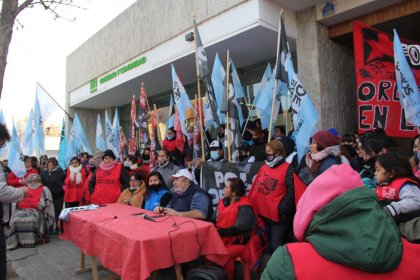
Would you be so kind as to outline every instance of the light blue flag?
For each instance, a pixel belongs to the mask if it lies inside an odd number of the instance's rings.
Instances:
[[[115,145],[114,140],[112,125],[108,116],[108,114],[106,110],[105,113],[105,133],[106,145],[106,149],[112,149],[112,145],[113,147]]]
[[[175,116],[174,105],[174,100],[172,94],[170,97],[170,101],[169,112],[167,121],[166,125],[166,129],[173,127],[174,127]],[[166,135],[165,136],[166,138]]]
[[[67,140],[67,133],[65,128],[65,124],[64,117],[62,123],[62,128],[61,132],[59,148],[58,155],[58,163],[61,168],[64,169],[66,168],[69,162],[67,161],[66,160],[66,150],[68,145]]]
[[[12,133],[9,151],[8,164],[9,167],[18,178],[22,178],[26,173],[26,170],[25,165],[21,157],[22,157],[22,152],[21,150],[19,138],[15,127],[13,119],[12,122],[13,124],[12,129]]]
[[[394,28],[394,49],[395,71],[398,88],[398,91],[401,105],[404,110],[405,117],[407,121],[419,127],[420,125],[420,96],[419,89],[413,74],[404,54],[400,40],[397,33]]]
[[[185,127],[186,117],[186,111],[192,108],[192,105],[186,92],[177,74],[173,65],[171,65],[172,69],[173,88],[174,98],[175,103],[177,106],[178,112],[180,119],[182,131],[185,136],[187,136],[186,125]]]
[[[220,109],[222,105],[222,100],[223,96],[226,92],[225,85],[224,83],[226,74],[220,59],[218,55],[218,53],[216,53],[211,78],[215,95],[217,106],[217,114],[219,119],[221,123],[225,123],[226,122],[225,118],[226,118],[225,114],[220,113]],[[210,117],[211,116],[211,112],[209,112]],[[207,122],[206,119],[205,122]],[[206,127],[208,127],[207,124]],[[210,106],[209,109],[210,111]]]
[[[25,132],[23,140],[23,144],[22,151],[24,155],[32,156],[33,152],[33,148],[34,128],[33,115],[33,111],[31,108],[26,125]]]
[[[6,125],[6,122],[2,111],[0,108],[0,123]]]
[[[320,117],[311,100],[308,94],[301,83],[293,69],[293,65],[289,56],[286,60],[286,65],[288,73],[289,85],[290,98],[292,101],[292,109],[294,125],[295,140],[299,162],[309,149],[309,143],[310,137],[317,131],[316,125]]]
[[[7,142],[6,145],[2,148],[0,148],[0,157],[5,155],[9,145]],[[6,123],[2,110],[0,110],[0,123],[6,125]]]
[[[260,87],[260,90],[256,97],[254,101],[254,105],[259,117],[260,117],[262,129],[268,129],[270,124],[271,114],[273,102],[273,95],[275,84],[275,71],[273,71],[270,78]],[[275,95],[274,102],[275,102],[274,107],[274,113],[277,117],[280,106],[280,88],[278,87]],[[275,122],[273,120],[272,127]],[[274,120],[278,119],[276,117]]]
[[[235,104],[237,108],[239,120],[239,124],[241,127],[244,123],[244,119],[242,109],[240,105],[238,100],[242,98],[245,100],[245,95],[239,77],[237,73],[235,64],[234,63],[232,58],[230,58],[231,65],[232,69],[231,74],[232,81],[234,88],[234,94],[235,92],[234,100],[236,100]]]
[[[71,158],[78,155],[82,152],[80,148],[81,146],[79,139],[77,133],[76,135],[75,122],[76,118],[78,118],[76,113],[73,122],[68,139],[68,143],[66,149],[64,162],[67,164],[70,162]]]
[[[104,139],[104,135],[101,122],[100,114],[98,113],[97,119],[96,136],[96,150],[102,151],[102,152],[106,150],[105,140]]]
[[[115,112],[112,128],[112,134],[114,138],[114,142],[113,140],[114,145],[112,145],[111,149],[114,153],[117,159],[120,157],[120,125],[118,113],[118,109],[116,109]]]
[[[34,109],[34,135],[32,143],[33,150],[31,155],[39,157],[40,155],[44,155],[45,153],[45,137],[43,129],[43,120],[41,114],[40,106],[38,96],[38,94],[36,94]]]
[[[76,144],[77,142],[76,148],[82,152],[86,152],[90,154],[92,154],[92,150],[84,129],[80,120],[77,114],[76,113],[73,123],[74,132],[77,139]]]
[[[42,109],[41,112],[42,120],[45,122],[59,107],[57,104],[39,84],[37,84],[36,89],[36,94],[38,98],[39,104]]]

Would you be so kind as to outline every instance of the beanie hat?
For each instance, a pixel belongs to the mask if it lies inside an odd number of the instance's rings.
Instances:
[[[103,161],[105,157],[108,156],[113,158],[114,161],[116,158],[116,157],[113,151],[109,149],[108,149],[104,151],[102,155],[102,159]]]
[[[305,233],[314,216],[318,211],[337,197],[355,188],[364,186],[359,174],[352,169],[350,165],[344,164],[339,165],[334,165],[329,168],[312,181],[305,191],[297,204],[296,213],[294,220],[294,233],[297,239],[300,241],[304,240]]]
[[[312,140],[316,142],[316,143],[324,148],[330,147],[331,146],[335,146],[340,144],[341,139],[339,136],[335,136],[333,135],[329,132],[325,130],[321,130],[323,131],[319,131],[312,136]]]

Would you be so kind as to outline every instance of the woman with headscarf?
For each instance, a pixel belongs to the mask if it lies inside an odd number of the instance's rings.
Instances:
[[[41,184],[41,177],[37,174],[30,174],[26,179],[29,190],[29,195],[24,198],[21,202],[17,203],[17,207],[12,216],[10,222],[10,228],[6,231],[7,241],[7,249],[12,250],[18,247],[33,247],[42,240],[47,240],[48,232],[51,228],[54,230],[55,224],[55,220],[54,207],[51,193],[48,188]]]
[[[63,207],[64,199],[64,183],[65,175],[62,169],[58,166],[57,161],[53,158],[49,158],[47,161],[47,167],[41,174],[41,178],[44,186],[48,187],[52,195],[53,200],[54,204],[55,215],[56,227],[58,229],[59,216]]]
[[[122,164],[117,161],[115,155],[112,150],[109,149],[103,152],[102,160],[89,182],[89,191],[91,195],[90,203],[97,204],[101,204],[116,203],[122,191],[124,191],[128,186],[129,179],[128,175],[124,169],[122,168]]]
[[[318,176],[330,167],[335,164],[341,164],[341,149],[340,145],[341,141],[341,138],[332,134],[327,130],[323,130],[317,132],[312,136],[310,144],[310,150],[306,155],[301,161],[298,167],[298,173],[301,180],[307,185],[308,185]]]
[[[79,206],[82,199],[83,189],[86,182],[86,170],[81,163],[80,159],[78,157],[74,157],[70,160],[70,164],[67,170],[66,175],[65,182],[64,180],[65,190],[64,201],[67,207],[75,207]]]

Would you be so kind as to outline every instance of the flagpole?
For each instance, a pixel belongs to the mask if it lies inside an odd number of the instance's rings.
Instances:
[[[71,117],[71,115],[63,108],[62,107],[47,91],[37,82],[37,85],[52,99],[59,107],[70,119],[72,121],[73,121],[73,117]]]
[[[204,136],[203,138],[204,133],[202,119],[202,115],[201,96],[201,90],[200,79],[199,66],[197,54],[197,39],[196,41],[197,36],[198,35],[194,34],[195,55],[196,63],[196,67],[197,87],[198,98],[199,114],[200,132],[200,136],[202,155],[202,160],[205,161],[205,157],[204,140]],[[194,23],[195,21],[195,17],[193,17],[194,19]],[[197,107],[197,102],[196,105]]]
[[[277,78],[275,81],[275,85],[272,98],[272,107],[270,116],[269,132],[268,137],[268,141],[270,141],[271,137],[273,120],[274,108],[274,101],[277,90],[278,85],[278,81]],[[283,13],[283,8],[280,13],[279,20],[279,28],[278,35],[277,50],[276,67],[276,71],[277,71],[277,67],[280,67],[280,65],[277,65],[278,63],[278,58],[280,45],[280,41],[281,29],[280,31],[281,25],[281,16]]]
[[[228,131],[227,136],[227,144],[228,158],[228,162],[231,162],[230,145],[230,137],[229,114],[229,104],[228,105],[228,109],[226,113],[226,122],[225,135],[227,130]],[[229,103],[229,82],[230,60],[230,53],[228,48],[227,50],[227,54],[226,81],[226,89],[227,103]]]
[[[156,136],[159,143],[162,142],[158,139],[162,139],[160,131],[159,121],[158,118],[158,113],[157,115],[158,111],[156,105],[157,104],[153,104],[153,108],[155,116],[157,130],[157,134]]]

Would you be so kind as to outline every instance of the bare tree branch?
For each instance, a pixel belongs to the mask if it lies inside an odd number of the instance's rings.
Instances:
[[[16,17],[19,13],[30,5],[31,5],[34,0],[26,0],[20,5],[19,5],[14,16]]]

